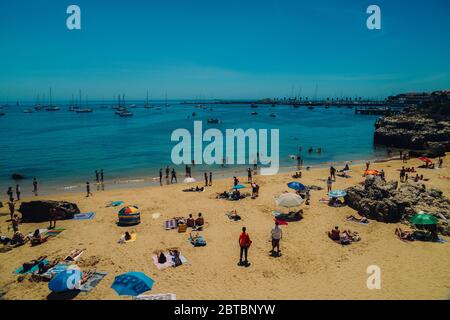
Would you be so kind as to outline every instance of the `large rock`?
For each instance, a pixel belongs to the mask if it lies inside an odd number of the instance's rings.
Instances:
[[[13,173],[11,176],[12,179],[15,180],[21,180],[25,179],[25,176],[23,174],[17,173]]]
[[[440,190],[434,189],[426,190],[424,185],[413,183],[404,183],[399,186],[397,182],[393,181],[385,182],[379,177],[374,177],[368,176],[365,181],[364,186],[359,186],[351,187],[347,189],[346,203],[351,207],[367,218],[383,222],[393,223],[403,221],[408,221],[410,217],[422,210],[435,216],[439,221],[438,228],[440,232],[446,235],[450,235],[450,231],[448,225],[448,220],[450,217],[450,200],[446,198]]]
[[[76,204],[68,202],[62,201],[58,201],[45,200],[41,201],[22,202],[18,211],[22,214],[22,222],[41,222],[49,220],[49,213],[51,208],[57,208],[57,220],[73,219],[74,214],[80,213],[80,211]]]
[[[403,148],[413,150],[409,153],[414,156],[426,154],[430,157],[436,157],[445,156],[445,152],[450,151],[450,120],[435,119],[429,115],[414,113],[408,113],[399,115],[384,117],[379,119],[375,124],[374,143],[390,147]]]

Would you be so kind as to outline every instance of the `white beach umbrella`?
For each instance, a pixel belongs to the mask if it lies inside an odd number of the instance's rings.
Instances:
[[[186,183],[191,183],[196,182],[196,179],[191,177],[188,177],[184,179],[183,182]]]
[[[304,202],[304,199],[298,195],[293,193],[284,193],[277,198],[275,199],[276,205],[288,208],[296,207],[300,205]]]

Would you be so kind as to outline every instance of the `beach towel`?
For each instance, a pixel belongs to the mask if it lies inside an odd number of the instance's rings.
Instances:
[[[122,235],[118,242],[119,243],[126,243],[133,242],[137,240],[137,232],[133,231],[130,234],[130,238],[129,240],[125,240],[125,234]]]
[[[282,219],[274,218],[274,221],[278,222],[280,226],[281,225],[286,225],[287,227],[288,223],[287,221],[286,223],[286,221]]]
[[[277,211],[272,211],[272,215],[276,217],[280,215],[284,214],[284,213]]]
[[[189,239],[190,243],[195,247],[197,247],[206,246],[206,242],[203,237],[204,236],[199,235],[196,240],[195,242],[190,236]]]
[[[80,291],[83,292],[89,292],[93,290],[101,281],[107,274],[107,272],[103,272],[97,271],[80,287]]]
[[[76,220],[90,220],[94,218],[95,214],[95,212],[85,212],[87,213],[83,213],[75,214],[73,218],[71,219]]]
[[[370,222],[368,219],[367,222],[364,222],[356,220],[354,217],[347,217],[346,220],[348,221],[357,223],[362,225],[366,225],[370,223]]]
[[[70,254],[66,257],[65,257],[64,261],[69,262],[73,261],[77,261],[81,256],[84,252],[85,251],[84,249],[77,253],[79,254],[75,255],[77,256],[71,257],[76,251],[77,250],[72,250]]]
[[[25,272],[23,272],[23,266],[20,267],[13,271],[15,272],[12,273],[19,274],[26,274],[33,273],[39,270],[39,264],[36,265],[32,267],[32,268]],[[45,265],[47,265],[49,263],[48,260],[45,259],[41,262]]]
[[[224,214],[231,220],[236,221],[243,219],[238,215],[233,215],[232,213],[228,212]]]
[[[48,230],[49,229],[44,228],[46,229],[39,229],[39,235],[43,236],[44,235],[45,235]],[[34,236],[34,232],[30,233],[29,232],[28,237],[30,237],[30,238]]]
[[[41,277],[51,279],[56,275],[68,269],[69,265],[70,264],[64,263],[58,263],[58,264],[51,268],[41,275]]]
[[[155,255],[152,255],[152,258],[153,262],[158,269],[161,270],[165,269],[169,267],[175,267],[175,264],[173,260],[173,256],[168,252],[164,252],[164,256],[166,257],[166,262],[163,264],[158,263],[158,257],[155,253]],[[183,265],[188,263],[188,261],[180,252],[179,257],[181,261]]]
[[[54,228],[56,229],[51,229],[47,230],[44,234],[44,236],[56,236],[58,235],[66,229],[62,228]]]
[[[175,219],[169,219],[171,220],[167,220],[164,222],[164,226],[165,230],[169,230],[177,228],[177,223]]]
[[[134,297],[133,296],[133,300],[176,300],[176,294],[168,293],[164,294],[159,294],[145,295],[141,295]]]
[[[120,205],[124,204],[124,202],[119,200],[120,201],[113,201],[107,204],[106,206],[109,207],[116,207]]]

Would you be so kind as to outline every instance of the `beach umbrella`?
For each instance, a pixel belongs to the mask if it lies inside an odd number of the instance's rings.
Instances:
[[[82,277],[82,273],[77,267],[75,268],[68,269],[59,273],[50,281],[48,285],[49,289],[53,292],[58,293],[64,292],[69,290],[78,289],[80,285]]]
[[[426,163],[431,163],[433,162],[430,158],[422,156],[423,157],[419,157],[418,159]]]
[[[379,171],[375,170],[366,170],[364,173],[364,175],[379,175],[380,173]]]
[[[118,295],[136,296],[142,293],[152,289],[154,281],[142,272],[129,272],[120,275],[115,278],[114,282],[111,287],[116,291]]]
[[[297,191],[303,191],[307,189],[307,187],[301,183],[296,181],[292,181],[287,184],[288,187]]]
[[[186,183],[191,183],[196,182],[196,179],[191,177],[188,177],[184,179],[183,182]]]
[[[347,194],[346,192],[342,190],[336,189],[337,190],[333,190],[328,193],[329,196],[333,198],[345,197]]]
[[[301,205],[304,201],[304,199],[298,195],[293,193],[285,193],[276,198],[275,200],[277,205],[280,206],[284,207],[289,208],[295,207]]]
[[[240,189],[247,188],[245,186],[241,184],[238,184],[234,186],[233,185],[232,189]]]
[[[437,218],[432,215],[421,212],[413,216],[410,220],[411,223],[417,225],[433,225],[437,224],[438,221]]]
[[[135,225],[140,223],[140,211],[137,206],[126,206],[128,207],[124,207],[119,211],[118,216],[118,225],[121,226],[126,226]]]

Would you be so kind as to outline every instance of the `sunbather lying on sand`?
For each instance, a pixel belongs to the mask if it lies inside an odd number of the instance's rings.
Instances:
[[[395,235],[396,235],[402,240],[414,241],[414,236],[412,231],[403,231],[399,226],[395,231]]]
[[[237,214],[237,210],[233,210],[230,212],[226,213],[227,217],[232,220],[236,221],[241,220],[241,217]]]
[[[202,192],[204,191],[204,187],[200,187],[196,186],[197,187],[192,187],[187,189],[181,190],[184,192]]]
[[[81,285],[85,284],[95,273],[96,270],[94,269],[92,270],[88,270],[87,272],[83,273],[83,275],[81,279],[80,284]]]
[[[18,231],[16,231],[13,236],[11,244],[18,246],[25,244],[28,240],[31,240],[27,237],[23,236],[23,234]]]
[[[38,269],[37,274],[43,274],[55,266],[59,263],[61,259],[60,258],[56,258],[51,262],[47,264],[42,263],[44,262],[39,263],[39,271]]]
[[[40,264],[47,256],[40,256],[40,257],[34,260],[32,260],[28,262],[23,263],[22,267],[23,267],[22,271],[19,273],[25,273],[31,269],[35,266]]]
[[[352,215],[348,216],[345,218],[349,221],[352,221],[360,223],[364,223],[365,224],[369,223],[369,221],[366,217],[358,218]]]
[[[77,250],[73,250],[64,260],[65,261],[75,261],[77,257],[83,253],[86,249],[75,249]]]
[[[45,236],[46,237],[41,236],[39,229],[36,229],[32,236],[30,237],[31,245],[33,246],[41,244],[47,241],[50,236],[51,235]]]

